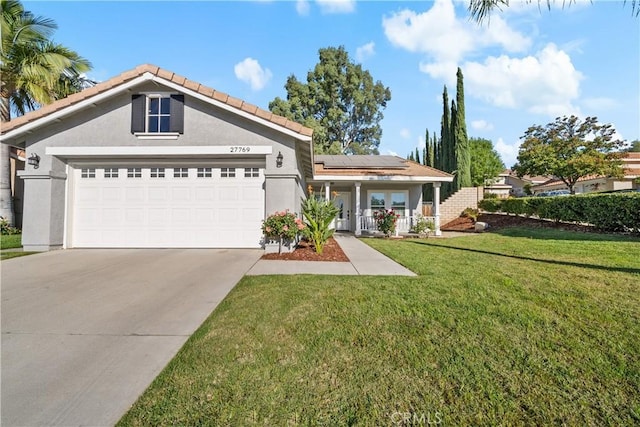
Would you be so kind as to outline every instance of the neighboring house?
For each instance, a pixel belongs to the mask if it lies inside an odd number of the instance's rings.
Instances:
[[[342,216],[335,224],[341,229],[356,231],[369,227],[370,209],[385,207],[394,208],[408,217],[421,206],[420,185],[430,182],[439,189],[440,182],[453,180],[451,175],[389,156],[344,156],[353,166],[337,167],[330,157],[314,160],[311,129],[152,65],[143,65],[107,81],[3,124],[0,141],[26,151],[27,165],[18,174],[24,183],[23,245],[26,250],[93,247],[259,247],[264,243],[260,225],[267,214],[288,209],[298,213],[308,184],[342,192]]]
[[[615,178],[597,175],[592,175],[580,178],[574,187],[576,194],[610,191],[636,189],[640,188],[640,153],[634,152],[628,152],[621,158],[624,175],[620,178]],[[568,186],[559,179],[553,178],[543,183],[532,188],[534,194],[539,194],[543,192],[557,190],[567,190]]]
[[[541,184],[549,180],[549,177],[539,176],[534,176],[534,177],[526,175],[522,177],[518,177],[512,170],[506,169],[497,177],[494,183],[485,187],[485,192],[496,194],[499,198],[518,197],[522,197],[527,195],[525,188]]]

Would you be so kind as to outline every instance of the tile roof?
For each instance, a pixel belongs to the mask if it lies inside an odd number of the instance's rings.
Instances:
[[[272,113],[234,97],[187,79],[172,72],[149,64],[143,64],[131,70],[122,73],[108,80],[33,111],[12,120],[2,125],[1,133],[3,134],[33,121],[47,116],[53,113],[102,93],[141,76],[146,73],[150,73],[156,76],[215,100],[290,130],[306,136],[312,136],[312,129],[305,127],[298,123]]]
[[[366,162],[372,164],[367,166],[353,167],[326,167],[324,161],[327,156],[320,155],[316,155],[314,161],[314,176],[319,177],[323,175],[344,176],[387,176],[391,175],[404,176],[414,176],[440,178],[448,178],[453,176],[450,174],[418,163],[395,156],[379,156],[359,155],[344,156],[352,159],[347,161],[356,164],[361,164],[363,160],[358,157],[367,157]],[[393,163],[393,167],[376,166],[374,160],[379,159],[381,165]],[[403,164],[403,167],[398,167],[397,163]]]

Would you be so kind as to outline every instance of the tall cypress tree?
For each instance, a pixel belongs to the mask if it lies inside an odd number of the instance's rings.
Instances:
[[[456,153],[456,145],[457,145],[455,129],[456,129],[458,116],[457,115],[457,107],[456,102],[452,100],[451,105],[451,112],[450,135],[451,141],[448,147],[448,157],[450,160],[450,172],[453,172],[454,176],[454,180],[451,184],[451,186],[448,190],[450,194],[456,191],[459,189],[458,182],[458,169]]]
[[[441,163],[438,166],[439,169],[449,172],[448,146],[449,142],[450,126],[450,117],[448,95],[446,86],[445,84],[443,94],[443,113],[441,121],[441,160],[440,158]]]
[[[470,147],[467,134],[465,114],[464,98],[463,75],[459,67],[457,73],[457,94],[456,92],[457,107],[454,130],[455,148],[455,155],[458,171],[456,180],[457,188],[468,187],[472,186],[471,177],[471,162]]]
[[[415,153],[415,159],[414,159],[417,163],[421,163],[421,159],[418,146],[417,148],[416,146]]]

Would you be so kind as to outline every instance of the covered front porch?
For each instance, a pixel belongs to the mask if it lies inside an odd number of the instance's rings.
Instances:
[[[357,235],[372,234],[378,232],[374,214],[381,210],[392,210],[399,216],[396,225],[396,233],[407,233],[415,227],[418,218],[422,217],[423,191],[423,184],[433,185],[433,195],[432,216],[423,218],[434,220],[436,235],[441,235],[439,206],[440,202],[440,188],[442,182],[452,182],[453,175],[394,156],[316,156],[314,178],[309,183],[315,193],[334,200],[339,210],[335,223],[335,229],[339,231],[350,231]]]

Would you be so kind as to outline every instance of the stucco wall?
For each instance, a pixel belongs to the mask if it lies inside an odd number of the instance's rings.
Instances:
[[[251,160],[252,165],[257,161],[265,167],[266,212],[287,209],[299,212],[299,202],[305,183],[301,173],[298,153],[299,145],[309,143],[298,141],[293,137],[189,96],[185,96],[184,113],[184,134],[179,135],[177,139],[140,139],[131,133],[131,93],[153,91],[158,92],[162,89],[153,84],[145,84],[128,93],[117,95],[19,138],[8,142],[16,144],[24,142],[27,154],[37,153],[41,158],[39,168],[27,165],[22,177],[25,184],[25,210],[23,224],[25,244],[37,251],[62,246],[64,233],[66,173],[67,163],[74,164],[82,161],[77,159],[70,161],[45,154],[47,147],[112,146],[223,146],[273,146],[272,154],[261,155],[259,159],[242,154],[219,156],[219,162]],[[281,152],[283,157],[282,167],[276,167],[276,157]],[[122,160],[111,159],[111,163],[117,163]],[[63,178],[51,179],[50,174]],[[110,161],[106,158],[99,161]]]

